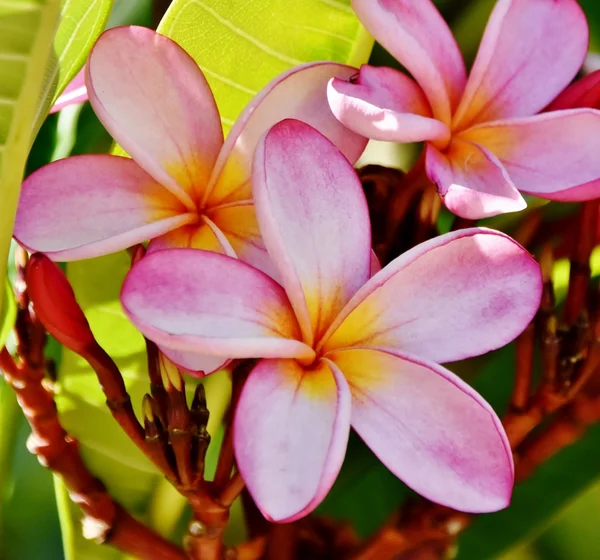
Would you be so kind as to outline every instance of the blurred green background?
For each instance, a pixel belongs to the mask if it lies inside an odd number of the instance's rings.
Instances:
[[[459,541],[458,556],[459,560],[592,560],[600,557],[600,426],[589,432],[584,440],[565,450],[546,464],[528,481],[516,489],[513,506],[509,510],[479,518]],[[65,556],[55,495],[64,503],[64,492],[55,493],[53,477],[26,451],[25,444],[29,431],[10,390],[0,381],[0,548],[0,560],[61,559]],[[410,492],[383,467],[357,438],[353,438],[343,470],[333,490],[319,510],[322,514],[351,519],[359,533],[367,535],[376,529]],[[81,107],[72,107],[46,120],[34,144],[27,167],[28,173],[54,159],[72,154],[109,151],[112,141],[86,103]],[[512,346],[459,366],[461,372],[469,372],[469,379],[501,413],[510,393],[514,358]],[[472,61],[494,0],[439,0],[437,4],[453,28],[467,61]],[[116,0],[108,25],[136,24],[150,26],[155,19],[152,0]],[[380,163],[404,168],[414,155],[413,148],[373,143],[362,163]],[[145,489],[172,514],[169,520],[162,520],[164,533],[177,534],[182,504],[165,490],[157,479],[149,476],[141,484],[154,486]],[[591,51],[600,51],[600,0],[582,0],[592,31]],[[82,560],[112,557],[92,546],[70,556]],[[376,64],[397,64],[377,45],[371,59]],[[557,270],[558,293],[563,293],[569,271],[564,262]],[[243,531],[237,523],[232,539],[241,538]],[[78,526],[66,522],[63,516],[63,524],[67,533]],[[59,348],[51,346],[55,359],[60,360]]]

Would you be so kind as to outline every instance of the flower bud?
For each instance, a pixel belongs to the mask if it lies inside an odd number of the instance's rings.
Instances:
[[[27,288],[30,300],[33,304],[36,315],[49,333],[57,339],[63,345],[79,354],[85,354],[88,347],[96,344],[88,322],[83,312],[77,302],[73,291],[67,279],[58,266],[46,256],[40,253],[34,253],[27,264],[26,273]]]

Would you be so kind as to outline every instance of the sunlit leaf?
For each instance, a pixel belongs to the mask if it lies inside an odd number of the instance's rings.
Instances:
[[[296,65],[311,61],[330,60],[356,66],[367,61],[374,41],[359,23],[350,6],[350,0],[303,0],[299,2],[283,2],[279,0],[252,0],[241,3],[236,0],[174,0],[158,28],[160,32],[174,39],[189,52],[203,70],[215,95],[225,131],[229,129],[243,108],[262,87],[277,75]]]
[[[36,114],[36,124],[35,131],[39,128],[49,109],[68,84],[82,67],[95,41],[104,28],[114,0],[61,0],[60,22],[54,40],[54,55],[47,66],[44,78],[44,83],[40,97],[40,101]]]
[[[56,56],[51,47],[59,15],[59,0],[31,0],[24,2],[9,0],[0,0],[0,278],[5,278],[7,258],[20,186],[28,153],[31,145],[31,132],[35,121],[39,97],[43,86],[44,72],[49,60]]]

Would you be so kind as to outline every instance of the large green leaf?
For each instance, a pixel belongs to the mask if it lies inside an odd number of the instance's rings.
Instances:
[[[201,67],[207,78],[216,98],[225,131],[229,129],[243,108],[260,89],[276,76],[293,66],[311,61],[330,60],[357,66],[367,61],[374,41],[359,23],[350,6],[350,0],[304,0],[300,1],[264,0],[253,0],[242,2],[235,0],[174,0],[157,30],[174,39],[186,49]]]
[[[54,40],[54,51],[55,55],[47,66],[39,104],[36,115],[36,124],[35,131],[39,128],[50,107],[84,64],[89,52],[97,38],[103,30],[109,15],[113,0],[61,0],[60,22]]]
[[[32,129],[35,121],[39,96],[44,82],[44,71],[49,60],[56,57],[51,47],[59,16],[59,0],[0,0],[0,280],[6,277],[6,264],[21,180],[30,146]],[[0,306],[0,317],[3,312]]]

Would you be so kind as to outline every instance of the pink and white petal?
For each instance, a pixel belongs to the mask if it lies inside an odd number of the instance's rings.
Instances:
[[[288,118],[294,118],[310,124],[331,140],[352,163],[356,162],[364,150],[368,139],[354,133],[341,124],[330,110],[327,98],[327,83],[333,76],[346,81],[357,72],[355,68],[331,62],[317,62],[295,67],[276,78],[260,91],[244,110],[229,133],[213,171],[205,200],[208,206],[214,206],[252,198],[250,179],[253,155],[258,141],[269,128],[281,120]]]
[[[427,140],[440,140],[446,143],[450,137],[450,130],[444,123],[432,118],[430,106],[422,90],[411,78],[400,72],[391,68],[363,65],[358,75],[349,81],[333,78],[328,85],[328,99],[332,111],[342,124],[357,133],[373,140],[401,142],[419,142]]]
[[[600,111],[593,109],[572,109],[541,114],[530,118],[501,121],[478,126],[465,132],[464,136],[482,145],[495,154],[519,190],[555,200],[574,201],[588,200],[600,197]]]
[[[125,279],[121,294],[121,302],[126,313],[138,329],[148,338],[168,350],[184,351],[224,358],[293,357],[300,359],[314,359],[314,351],[299,341],[300,330],[283,288],[263,273],[236,259],[217,253],[194,249],[167,249],[150,253],[135,265]]]
[[[179,200],[155,181],[131,159],[109,155],[82,155],[56,161],[39,169],[23,182],[16,218],[14,236],[27,249],[44,253],[54,260],[67,261],[94,257],[118,251],[160,235],[196,219],[193,214],[189,214]]]
[[[430,0],[352,0],[352,5],[359,19],[369,32],[400,62],[406,67],[415,78],[425,93],[432,107],[434,117],[446,124],[450,124],[452,112],[458,105],[467,79],[463,59],[455,40],[447,24]]]
[[[555,111],[569,109],[590,107],[591,108],[600,109],[600,69],[583,77],[572,84],[568,87],[547,107],[546,111]]]
[[[453,119],[453,130],[463,130],[474,124],[509,118],[533,115],[543,109],[575,76],[583,63],[588,47],[588,28],[585,16],[576,0],[498,0],[486,29],[460,105]]]
[[[211,90],[195,61],[175,42],[147,28],[131,26],[114,28],[105,32],[98,40],[92,50],[87,67],[86,80],[92,106],[103,124],[123,149],[129,154],[151,175],[191,208],[201,197],[223,142],[223,136],[219,116]]]
[[[262,239],[254,206],[253,201],[243,201],[214,208],[208,210],[208,216],[224,234],[238,258],[267,274],[279,282],[279,276],[275,267],[267,252]]]
[[[518,336],[532,320],[539,307],[542,283],[539,265],[530,254],[514,240],[499,232],[482,228],[470,228],[442,235],[416,246],[387,265],[364,286],[342,312],[331,329],[332,334],[323,347],[327,351],[355,346],[386,347],[420,356],[438,363],[450,362],[482,354],[503,346]]]
[[[330,359],[335,362],[346,377],[352,394],[351,424],[365,442],[391,471],[416,492],[437,503],[462,511],[477,513],[497,511],[509,505],[514,479],[514,470],[511,450],[501,422],[489,404],[469,386],[448,370],[436,364],[407,354],[386,349],[351,349],[331,354]]]
[[[255,207],[265,246],[279,273],[302,330],[303,340],[310,345],[317,340],[344,306],[369,277],[370,265],[370,226],[367,204],[361,184],[350,163],[328,139],[308,124],[288,118],[275,125],[258,144],[254,162],[253,179]]]
[[[220,357],[200,354],[193,352],[180,351],[174,350],[160,346],[159,349],[166,357],[181,369],[196,377],[201,377],[217,371],[226,366],[231,361]]]
[[[85,83],[85,71],[83,68],[73,79],[58,98],[50,110],[51,114],[59,111],[68,106],[75,104],[82,103],[88,99],[87,89]]]
[[[319,362],[309,370],[305,370],[294,360],[262,360],[251,373],[242,390],[234,421],[234,448],[238,467],[249,491],[260,510],[267,519],[274,522],[289,522],[307,515],[323,500],[339,473],[344,457],[350,430],[350,393],[344,378],[335,365]]]
[[[427,145],[426,160],[426,172],[430,179],[437,185],[438,191],[448,209],[460,217],[475,220],[504,213],[520,211],[526,207],[526,203],[502,165],[493,153],[480,145],[455,138],[444,154],[432,145]]]

